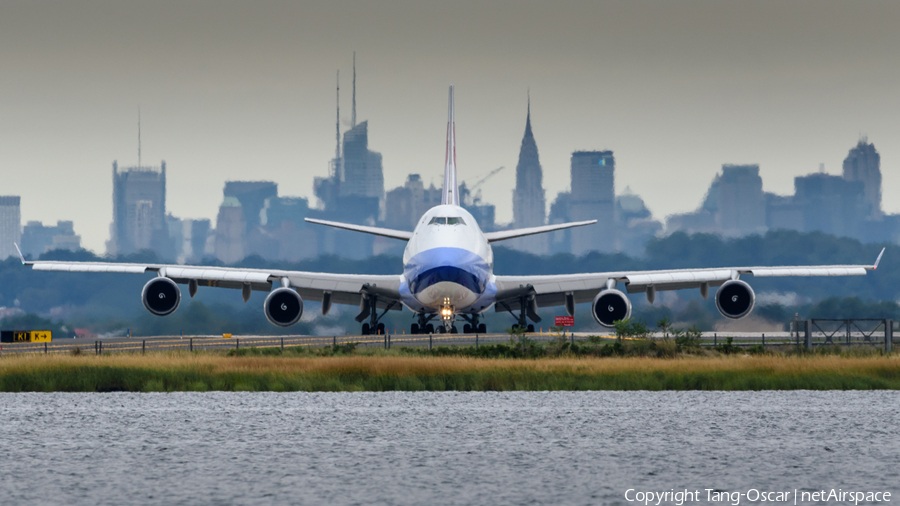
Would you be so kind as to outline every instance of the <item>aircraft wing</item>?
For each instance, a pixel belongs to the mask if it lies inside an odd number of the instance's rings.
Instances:
[[[865,275],[868,271],[876,269],[884,252],[884,248],[873,265],[786,266],[782,267],[736,267],[643,271],[628,271],[558,275],[514,276],[496,276],[497,293],[496,300],[508,304],[497,304],[497,311],[519,308],[519,301],[522,296],[534,296],[539,307],[565,305],[567,296],[572,296],[575,303],[591,302],[598,292],[612,283],[624,283],[628,293],[645,293],[651,288],[656,291],[690,289],[700,289],[720,286],[727,281],[748,274],[755,277],[808,276],[852,276]]]
[[[400,275],[367,275],[320,273],[271,269],[153,264],[140,264],[96,262],[38,261],[27,261],[23,259],[23,264],[32,266],[35,271],[110,273],[138,273],[154,272],[161,276],[167,277],[180,284],[189,284],[194,280],[198,286],[243,289],[247,285],[251,291],[271,291],[273,281],[289,280],[290,286],[296,289],[304,300],[322,301],[326,293],[331,293],[331,303],[359,305],[362,292],[378,295],[378,308],[400,309],[399,296]]]
[[[586,221],[565,223],[541,226],[519,229],[507,230],[496,232],[487,232],[484,235],[488,242],[493,242],[532,235],[551,232],[571,228],[594,224],[598,220],[590,220]]]
[[[308,218],[304,218],[305,221],[310,223],[324,225],[336,228],[371,234],[373,235],[408,241],[412,238],[414,232],[396,230],[376,227],[357,225],[331,221]]]

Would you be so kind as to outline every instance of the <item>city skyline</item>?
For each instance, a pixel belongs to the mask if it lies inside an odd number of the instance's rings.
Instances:
[[[37,3],[0,5],[0,58],[10,77],[0,85],[0,170],[5,175],[1,194],[22,196],[22,222],[71,220],[85,247],[102,253],[112,220],[110,162],[132,165],[137,161],[137,107],[142,109],[144,159],[168,161],[167,209],[178,217],[216,219],[225,180],[276,180],[283,194],[313,198],[312,178],[325,176],[334,150],[334,70],[349,77],[352,51],[357,49],[359,121],[369,121],[371,147],[383,155],[385,189],[402,186],[408,173],[420,173],[424,184],[440,183],[444,126],[443,95],[447,83],[456,83],[460,180],[473,181],[499,166],[515,167],[521,139],[521,111],[527,88],[532,88],[532,121],[540,131],[539,143],[548,203],[569,185],[569,157],[574,150],[614,150],[617,194],[627,187],[642,197],[656,218],[693,211],[722,164],[758,164],[766,193],[792,194],[794,177],[816,171],[821,162],[829,174],[839,175],[848,150],[862,134],[878,147],[881,159],[885,213],[900,212],[900,204],[889,197],[900,185],[896,161],[900,153],[900,98],[893,89],[900,65],[892,50],[900,40],[892,25],[900,9],[889,2],[723,5],[711,1],[663,5],[572,2],[563,10],[540,4],[524,7],[502,2],[458,7],[422,6],[413,18],[406,4],[268,3],[256,10],[218,3],[213,21],[201,14],[209,8],[201,3],[125,6],[100,2],[88,8]],[[483,185],[486,201],[497,206],[497,222],[511,222],[514,172],[508,169]],[[342,130],[349,125],[349,113],[343,113]]]

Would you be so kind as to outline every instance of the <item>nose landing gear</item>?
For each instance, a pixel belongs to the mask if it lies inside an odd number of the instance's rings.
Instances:
[[[410,334],[428,334],[435,333],[444,334],[446,333],[455,334],[459,332],[455,324],[455,318],[458,316],[467,322],[463,327],[463,333],[468,334],[480,333],[483,334],[487,332],[485,323],[479,323],[482,316],[478,314],[462,314],[456,315],[452,306],[444,304],[436,314],[420,313],[416,315],[417,323],[412,324],[410,330]],[[428,322],[440,316],[440,322],[436,327]]]
[[[454,308],[450,304],[450,299],[445,297],[444,304],[440,309],[440,315],[442,322],[442,326],[438,328],[438,333],[449,333],[456,334],[457,330],[454,324],[455,316]]]

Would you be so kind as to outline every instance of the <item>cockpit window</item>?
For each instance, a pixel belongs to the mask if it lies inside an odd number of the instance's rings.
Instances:
[[[459,217],[434,217],[429,223],[429,225],[433,225],[437,224],[442,225],[466,225],[463,219]]]

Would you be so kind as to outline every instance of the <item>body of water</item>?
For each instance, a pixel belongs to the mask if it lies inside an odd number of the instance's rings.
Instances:
[[[626,491],[700,491],[699,499],[685,504],[735,504],[731,501],[709,501],[708,489],[741,493],[739,504],[755,504],[752,491],[889,491],[900,501],[900,394],[892,392],[670,392],[330,393],[0,394],[0,505],[27,504],[187,504],[639,504],[626,500]]]

